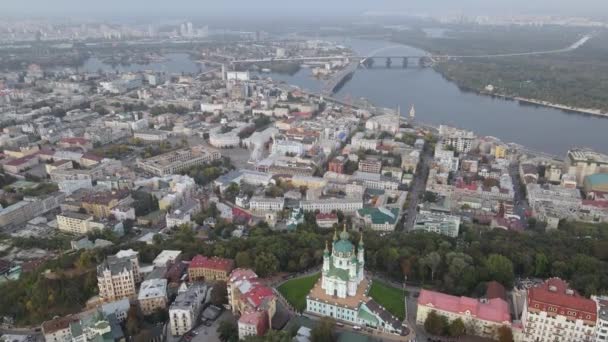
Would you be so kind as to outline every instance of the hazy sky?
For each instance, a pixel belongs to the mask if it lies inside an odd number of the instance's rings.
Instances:
[[[67,15],[78,14],[101,15],[142,15],[155,14],[205,16],[223,14],[276,14],[295,15],[302,14],[311,15],[316,13],[320,15],[335,14],[355,14],[367,11],[404,11],[429,12],[456,12],[460,11],[472,14],[501,14],[510,13],[519,14],[523,13],[544,14],[608,15],[608,0],[0,0],[0,14],[19,15]]]

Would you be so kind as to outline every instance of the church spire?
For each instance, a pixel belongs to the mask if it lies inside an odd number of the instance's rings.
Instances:
[[[348,240],[350,236],[346,229],[346,224],[345,222],[343,226],[343,230],[340,234],[340,239],[343,240]]]
[[[363,247],[364,243],[363,242],[363,233],[362,231],[360,235],[359,246],[362,247]]]
[[[334,242],[338,240],[337,229],[334,229],[334,233],[333,240]]]
[[[326,242],[324,252],[324,256],[328,256],[329,254],[329,246],[328,248],[329,243],[326,239]]]

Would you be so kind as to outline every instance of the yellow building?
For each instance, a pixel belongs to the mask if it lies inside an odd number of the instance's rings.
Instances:
[[[107,218],[112,215],[111,210],[119,204],[125,204],[130,198],[128,191],[116,191],[114,192],[110,192],[92,193],[84,197],[81,202],[82,208],[86,210],[87,213],[91,214],[97,218]]]
[[[496,146],[494,152],[494,154],[495,158],[500,159],[505,159],[507,154],[507,148],[503,146]]]
[[[94,230],[101,230],[106,227],[101,223],[95,222],[93,221],[94,217],[89,214],[84,214],[72,212],[65,212],[57,216],[57,220],[58,228],[61,231],[74,234],[86,234]]]
[[[226,281],[234,266],[233,260],[213,257],[214,258],[208,258],[201,255],[197,255],[191,261],[188,269],[188,273],[190,281],[205,279],[203,280],[213,280]]]

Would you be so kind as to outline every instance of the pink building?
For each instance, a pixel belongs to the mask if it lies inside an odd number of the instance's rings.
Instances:
[[[511,317],[508,304],[505,300],[500,298],[484,299],[478,299],[461,296],[461,297],[449,295],[442,293],[422,289],[418,299],[417,320],[417,324],[423,325],[429,313],[434,310],[438,315],[446,316],[450,322],[458,318],[463,320],[465,324],[474,325],[477,327],[476,334],[483,337],[492,338],[496,338],[497,330],[502,326],[511,326]]]

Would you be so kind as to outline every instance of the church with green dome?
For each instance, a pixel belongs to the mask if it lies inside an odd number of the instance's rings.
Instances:
[[[312,289],[306,299],[306,314],[323,317],[330,317],[348,324],[362,326],[375,329],[385,333],[394,334],[401,334],[403,323],[367,295],[372,281],[365,276],[364,265],[364,244],[362,235],[356,247],[350,240],[350,236],[345,227],[339,235],[335,231],[332,244],[331,253],[327,243],[324,253],[321,277]]]
[[[334,234],[331,255],[326,245],[324,255],[322,273],[321,282],[322,280],[322,287],[325,291],[327,295],[331,295],[340,298],[345,298],[348,296],[355,296],[359,285],[364,277],[364,250],[363,241],[360,240],[359,245],[356,251],[354,245],[350,242],[348,233],[345,229],[340,233],[339,240],[337,234]]]

